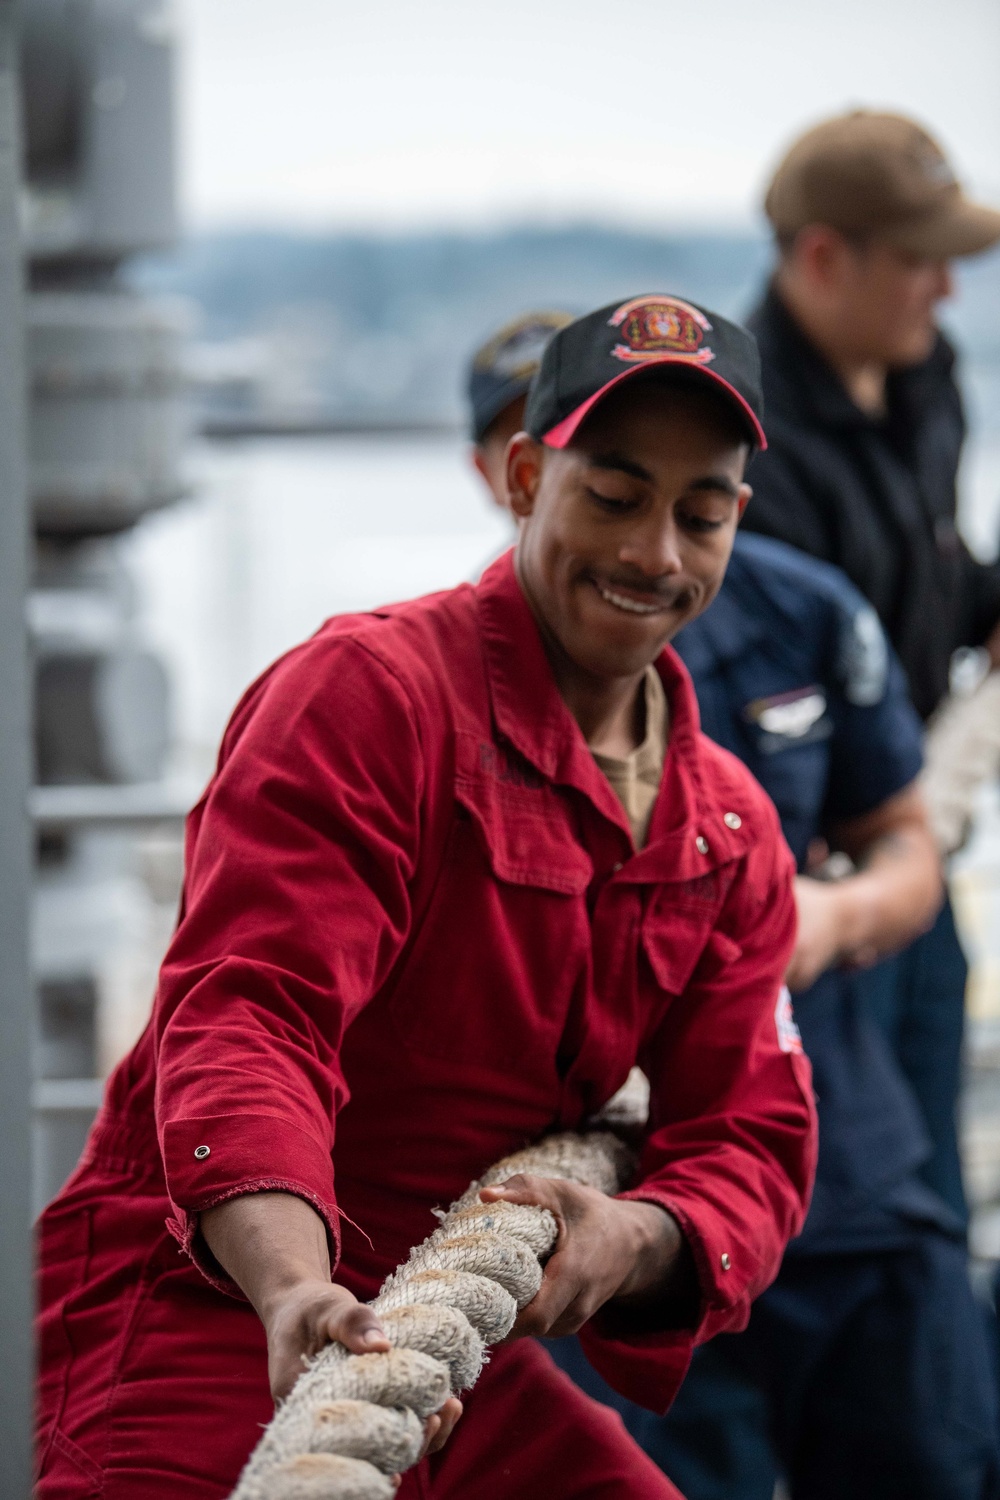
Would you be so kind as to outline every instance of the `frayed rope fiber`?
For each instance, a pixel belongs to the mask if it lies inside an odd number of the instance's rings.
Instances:
[[[502,1182],[519,1173],[567,1179],[613,1195],[628,1182],[635,1164],[630,1150],[615,1134],[600,1131],[554,1135],[497,1163],[455,1202],[436,1229],[386,1281],[372,1304],[393,1347],[389,1352],[353,1356],[340,1344],[330,1344],[313,1359],[271,1421],[244,1470],[231,1500],[394,1500],[393,1477],[417,1463],[423,1443],[423,1423],[450,1396],[472,1387],[481,1371],[488,1347],[508,1335],[519,1310],[534,1298],[542,1281],[542,1262],[556,1244],[556,1222],[548,1210],[528,1205],[481,1202],[479,1189]]]

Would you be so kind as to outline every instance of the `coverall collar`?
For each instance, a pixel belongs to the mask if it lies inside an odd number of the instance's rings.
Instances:
[[[484,573],[476,592],[494,720],[500,733],[550,782],[576,788],[608,820],[620,829],[631,852],[633,845],[627,817],[611,786],[597,766],[580,729],[556,687],[538,627],[517,578],[511,548]],[[731,830],[723,820],[725,811],[701,780],[696,742],[700,732],[699,712],[690,677],[674,651],[667,647],[656,662],[670,707],[670,732],[661,785],[645,846],[624,865],[620,878],[637,880],[692,879],[745,852],[749,836],[743,829]],[[699,836],[708,843],[708,853],[698,847]]]

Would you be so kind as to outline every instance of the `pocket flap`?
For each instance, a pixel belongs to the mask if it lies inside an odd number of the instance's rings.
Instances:
[[[699,962],[704,958],[715,963],[719,970],[741,957],[743,951],[736,942],[714,928],[718,906],[712,905],[699,910],[686,904],[673,904],[669,887],[653,896],[642,926],[642,944],[658,985],[667,992],[677,995],[683,992]]]
[[[574,838],[567,807],[553,787],[525,762],[491,744],[473,745],[461,744],[455,787],[456,800],[470,814],[494,875],[501,881],[575,895],[586,891],[593,874],[593,863]]]

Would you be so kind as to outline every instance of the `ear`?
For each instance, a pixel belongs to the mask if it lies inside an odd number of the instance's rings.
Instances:
[[[747,505],[752,497],[752,489],[747,483],[742,483],[739,487],[739,494],[737,502],[738,516],[738,521],[741,520],[746,509]]]
[[[853,255],[853,248],[848,240],[839,231],[825,224],[812,224],[804,227],[796,237],[793,253],[793,257],[811,284],[825,288],[833,286],[842,281],[846,263]]]
[[[508,445],[506,455],[507,490],[510,508],[520,521],[533,513],[544,461],[544,447],[527,433],[522,432],[514,435]]]

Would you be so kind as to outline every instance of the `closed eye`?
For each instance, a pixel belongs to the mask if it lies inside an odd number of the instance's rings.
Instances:
[[[733,518],[734,504],[738,499],[738,489],[731,492],[728,485],[709,480],[698,481],[687,498],[680,501],[675,512],[679,524],[690,533],[699,534],[712,533],[726,526]]]
[[[591,487],[587,487],[587,493],[589,497],[596,505],[609,514],[622,514],[634,509],[639,503],[635,498],[622,498],[608,495],[596,490]]]
[[[682,526],[689,531],[700,534],[710,533],[719,530],[726,524],[725,520],[712,518],[696,514],[691,514],[680,518]]]

